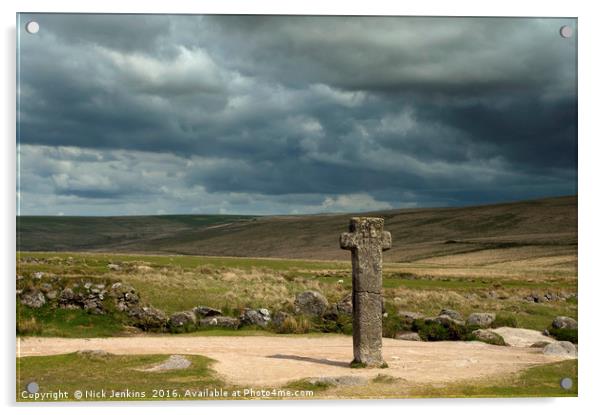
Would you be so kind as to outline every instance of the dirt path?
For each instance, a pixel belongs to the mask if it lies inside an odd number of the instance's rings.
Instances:
[[[383,339],[383,354],[390,368],[384,369],[351,369],[347,366],[352,357],[352,337],[330,335],[313,337],[288,336],[202,337],[172,336],[146,336],[122,338],[71,339],[63,338],[29,338],[17,339],[17,354],[21,357],[60,354],[89,349],[98,349],[117,354],[201,354],[217,360],[214,369],[230,383],[243,386],[278,386],[300,378],[350,375],[354,376],[373,377],[380,373],[404,379],[412,383],[443,383],[486,376],[510,374],[530,366],[558,361],[563,358],[544,356],[539,349],[493,346],[478,342],[417,342]]]

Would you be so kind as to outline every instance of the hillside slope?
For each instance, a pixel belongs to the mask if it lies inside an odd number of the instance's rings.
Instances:
[[[348,259],[350,254],[338,248],[338,235],[346,230],[350,214],[327,215],[278,216],[178,215],[135,217],[17,217],[18,249],[24,251],[92,251],[183,254],[321,259]],[[450,265],[492,260],[490,253],[495,251],[495,261],[530,259],[554,258],[556,262],[565,261],[572,266],[576,263],[577,237],[577,196],[563,197],[494,205],[454,208],[403,209],[369,213],[385,218],[385,226],[393,235],[393,248],[386,253],[385,260],[400,262],[439,262]]]

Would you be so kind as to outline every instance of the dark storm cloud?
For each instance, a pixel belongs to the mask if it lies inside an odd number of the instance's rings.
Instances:
[[[131,199],[132,206],[156,200],[156,189],[165,186],[160,197],[173,202],[160,206],[170,211],[185,203],[186,188],[199,187],[204,194],[226,199],[230,207],[215,204],[215,210],[247,205],[266,213],[282,212],[292,196],[302,211],[396,207],[410,205],[462,204],[576,193],[576,41],[558,36],[559,25],[577,22],[563,19],[475,19],[366,17],[204,16],[35,15],[22,17],[23,22],[35,17],[42,29],[38,35],[20,35],[20,140],[28,148],[23,157],[23,166],[46,157],[45,168],[32,168],[22,188],[40,188],[30,181],[48,182],[54,197],[69,196],[84,200],[140,198],[146,191],[149,200]],[[88,174],[85,181],[73,176]]]

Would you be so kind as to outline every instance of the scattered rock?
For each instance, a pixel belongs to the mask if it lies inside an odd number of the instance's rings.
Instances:
[[[326,311],[329,305],[327,299],[320,293],[316,291],[307,291],[300,293],[296,296],[294,304],[295,308],[295,312],[299,314],[304,314],[312,316],[322,316]]]
[[[222,315],[222,311],[221,310],[201,305],[194,308],[193,311],[199,319],[200,318],[215,316]]]
[[[211,317],[202,318],[199,322],[199,326],[207,328],[208,327],[217,327],[222,328],[237,329],[240,325],[239,319],[233,317],[221,316],[215,316]]]
[[[418,333],[412,332],[400,332],[395,335],[395,339],[401,340],[412,341],[422,341]]]
[[[179,328],[186,328],[191,326],[195,326],[197,319],[195,313],[192,311],[183,311],[181,312],[177,312],[171,315],[169,319],[169,326],[176,329]]]
[[[543,341],[550,342],[554,340],[546,336],[539,331],[527,329],[506,327],[495,328],[490,330],[502,336],[506,344],[513,347],[529,347],[536,342]]]
[[[544,355],[557,356],[571,358],[577,358],[577,350],[575,346],[571,343],[566,341],[555,342],[551,343],[544,347],[542,351]]]
[[[21,293],[20,297],[21,303],[26,306],[33,308],[40,308],[46,304],[46,300],[42,292],[34,289],[35,290],[29,290]]]
[[[449,316],[451,319],[461,321],[463,320],[461,314],[458,312],[454,310],[450,309],[444,309],[440,311],[439,316]]]
[[[455,324],[456,325],[462,326],[465,324],[463,320],[455,319],[451,317],[451,316],[447,314],[443,314],[436,317],[428,317],[423,320],[427,323],[432,323],[434,322],[444,326],[445,327],[450,327],[450,326]]]
[[[422,319],[425,317],[422,313],[401,310],[397,312],[398,316],[404,320],[404,322],[408,324],[412,324],[415,320]]]
[[[326,376],[313,378],[308,379],[308,382],[313,385],[343,386],[351,386],[364,385],[368,383],[368,379],[366,378],[355,376],[341,376],[337,377]]]
[[[168,359],[164,361],[149,368],[136,369],[145,372],[163,372],[168,371],[185,369],[191,366],[192,363],[186,357],[179,355],[171,355]]]
[[[162,330],[167,325],[168,319],[164,312],[152,306],[144,306],[142,307],[133,307],[128,310],[128,314],[132,319],[135,326],[143,329],[144,330]]]
[[[121,268],[121,266],[117,264],[109,263],[107,266],[107,268],[111,271],[119,271]]]
[[[477,326],[483,328],[489,328],[497,316],[493,313],[471,313],[466,321],[467,325]]]
[[[44,293],[46,293],[52,290],[53,288],[53,286],[49,283],[43,283],[41,284],[40,285],[40,290]]]
[[[290,314],[283,311],[277,311],[274,315],[272,321],[273,325],[277,328],[281,328],[287,318],[290,317]]]
[[[51,301],[56,300],[58,296],[58,292],[55,290],[50,290],[52,291],[48,291],[45,295],[47,299]]]
[[[269,310],[263,308],[256,310],[248,309],[244,309],[240,317],[240,324],[245,325],[257,325],[262,327],[266,327],[269,323],[271,319]]]
[[[479,329],[472,332],[476,340],[484,342],[489,344],[498,345],[502,346],[506,344],[502,336],[490,330],[486,329]]]
[[[559,316],[554,319],[551,326],[557,329],[575,329],[575,331],[578,327],[578,324],[576,320],[572,318],[564,316]]]
[[[98,297],[92,296],[83,300],[83,308],[89,312],[93,314],[104,314],[103,306],[102,302]]]
[[[32,277],[35,279],[40,279],[46,274],[43,272],[38,271],[38,272],[33,273]]]
[[[105,351],[103,350],[79,350],[78,352],[77,350],[77,355],[83,357],[93,360],[105,360],[113,356],[113,354]]]

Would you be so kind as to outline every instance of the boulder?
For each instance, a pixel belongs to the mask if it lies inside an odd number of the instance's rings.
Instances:
[[[92,314],[99,314],[97,315],[104,314],[104,313],[102,301],[100,298],[93,296],[89,296],[89,297],[83,300],[83,308]]]
[[[168,318],[164,312],[152,306],[138,306],[128,309],[128,315],[132,318],[134,326],[138,327],[144,330],[163,330],[167,324]]]
[[[240,316],[240,325],[257,325],[263,327],[267,326],[271,320],[269,310],[262,308],[257,310],[249,309],[244,309]]]
[[[218,309],[213,308],[201,305],[194,308],[193,311],[199,319],[200,318],[215,316],[222,315],[222,311]]]
[[[449,316],[451,319],[461,321],[463,320],[461,314],[458,312],[454,310],[450,309],[444,309],[440,311],[439,316]]]
[[[578,328],[578,324],[576,320],[572,318],[564,316],[559,316],[554,319],[552,323],[552,327],[558,329],[572,329],[576,330]]]
[[[453,325],[464,326],[465,324],[463,320],[454,319],[449,315],[445,314],[434,317],[428,317],[423,320],[427,323],[437,323],[445,327],[449,327]]]
[[[472,332],[473,337],[474,336],[475,340],[495,345],[500,345],[502,346],[506,344],[502,336],[490,330],[484,329],[479,329]]]
[[[287,318],[290,317],[290,314],[283,311],[277,311],[274,315],[272,319],[272,321],[273,325],[277,328],[281,328]]]
[[[40,290],[44,293],[46,293],[52,290],[53,288],[53,286],[49,283],[43,283],[41,284],[40,285]]]
[[[316,291],[307,291],[300,293],[296,296],[294,304],[295,308],[295,312],[299,314],[303,314],[311,316],[321,316],[325,313],[328,308],[329,303],[325,297],[320,293]]]
[[[570,358],[577,358],[577,350],[575,346],[571,343],[566,341],[560,341],[558,342],[554,342],[547,345],[543,348],[542,353],[545,355],[556,356]]]
[[[21,304],[33,308],[40,308],[46,304],[46,300],[42,292],[34,289],[22,292],[20,296]]]
[[[134,288],[128,285],[119,282],[112,285],[108,293],[110,297],[114,298],[116,306],[119,311],[125,311],[131,308],[139,308],[138,305],[140,301],[139,297],[136,292]]]
[[[121,269],[121,265],[111,263],[107,265],[107,268],[111,271],[119,271]]]
[[[421,313],[402,310],[401,310],[397,312],[397,314],[404,322],[408,324],[412,324],[415,320],[422,319],[424,319],[425,316]]]
[[[477,326],[481,328],[489,328],[497,316],[493,313],[473,313],[469,315],[466,321],[467,325]]]
[[[237,329],[240,325],[239,319],[233,317],[221,316],[214,316],[212,317],[207,317],[200,320],[198,324],[201,327],[207,328],[212,327],[220,328]]]
[[[419,335],[418,333],[412,332],[400,332],[395,335],[395,339],[399,340],[414,341],[420,341],[422,340]]]
[[[181,328],[185,328],[196,325],[197,319],[195,313],[192,311],[184,311],[180,312],[177,312],[171,315],[168,323],[171,328],[176,329]]]

